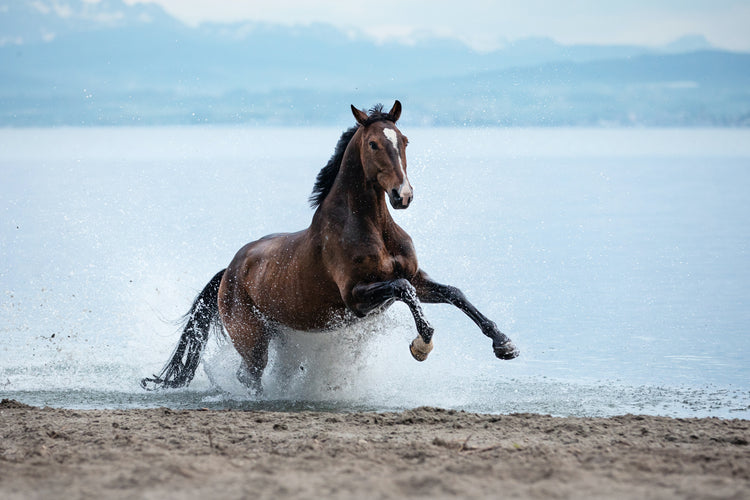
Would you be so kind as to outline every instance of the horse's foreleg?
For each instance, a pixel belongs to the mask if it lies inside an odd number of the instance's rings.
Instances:
[[[356,285],[352,290],[353,303],[352,308],[358,315],[364,315],[390,301],[395,300],[403,302],[408,306],[414,318],[418,334],[410,346],[411,355],[420,362],[425,360],[433,347],[432,343],[433,329],[425,318],[414,286],[407,279],[399,279],[390,281],[362,284]]]
[[[494,354],[501,359],[513,359],[519,355],[519,351],[505,334],[500,331],[495,323],[480,312],[469,301],[460,289],[432,281],[421,269],[413,281],[419,300],[426,303],[446,303],[454,305],[461,310],[479,326],[484,335],[492,339]]]

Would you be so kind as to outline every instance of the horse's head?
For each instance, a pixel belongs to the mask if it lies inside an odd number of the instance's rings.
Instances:
[[[408,180],[405,150],[408,140],[395,125],[401,113],[401,103],[397,100],[391,110],[386,114],[377,109],[373,110],[370,115],[351,106],[352,111],[357,122],[361,125],[359,146],[361,159],[365,175],[368,181],[378,186],[388,194],[391,205],[396,209],[403,209],[408,207],[413,198],[413,189]]]

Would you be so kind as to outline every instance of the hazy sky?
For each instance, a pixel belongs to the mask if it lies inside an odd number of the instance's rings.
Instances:
[[[750,0],[528,0],[495,1],[483,0],[381,0],[364,2],[352,0],[126,0],[127,3],[154,2],[162,5],[167,11],[189,24],[197,24],[203,21],[239,21],[248,20],[292,24],[324,22],[346,29],[355,28],[377,38],[396,37],[408,41],[426,32],[456,37],[477,48],[490,49],[509,41],[532,36],[547,36],[563,43],[600,43],[661,45],[688,34],[703,34],[716,46],[735,50],[750,51]]]

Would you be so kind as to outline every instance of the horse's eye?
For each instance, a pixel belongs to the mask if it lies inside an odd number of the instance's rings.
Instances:
[[[377,150],[379,149],[377,143],[373,142],[375,141],[370,141],[372,142],[369,142],[369,145],[372,150]]]

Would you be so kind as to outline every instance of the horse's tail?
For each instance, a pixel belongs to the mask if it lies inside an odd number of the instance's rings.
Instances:
[[[178,344],[171,358],[164,367],[159,375],[155,375],[151,378],[145,378],[141,380],[141,386],[147,390],[153,390],[160,387],[169,388],[178,388],[188,385],[194,376],[210,332],[213,328],[221,331],[222,327],[218,307],[218,290],[226,268],[215,275],[197,296],[191,308],[184,318],[185,324]]]

